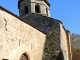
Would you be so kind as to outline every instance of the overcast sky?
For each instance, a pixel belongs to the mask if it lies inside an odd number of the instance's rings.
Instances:
[[[63,22],[64,27],[72,33],[74,33],[78,34],[76,33],[80,34],[80,0],[48,0],[51,5],[50,9],[51,15],[51,17],[59,20]],[[19,15],[18,8],[17,7],[18,3],[17,5],[18,1],[19,0],[0,0],[0,5],[10,11],[17,15]]]

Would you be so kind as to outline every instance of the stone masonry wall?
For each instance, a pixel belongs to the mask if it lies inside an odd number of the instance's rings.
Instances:
[[[44,48],[43,56],[42,60],[57,60],[57,58],[61,51],[61,49],[60,44],[61,46],[60,39],[60,33],[59,24],[55,27],[58,29],[53,30],[53,32],[51,34],[47,35]],[[57,28],[57,26],[58,26],[58,27]],[[62,58],[61,57],[61,59],[62,59]]]
[[[55,19],[50,18],[45,16],[43,16],[36,14],[29,14],[26,16],[22,17],[23,19],[31,24],[41,31],[45,33],[47,35],[44,49],[43,60],[47,60],[56,59],[54,60],[59,59],[56,57],[60,56],[58,55],[62,53],[62,56],[64,56],[60,59],[70,60],[69,57],[69,53],[71,53],[70,46],[70,41],[69,36],[66,29],[64,28],[61,22]],[[46,47],[47,46],[48,51],[47,52],[45,51]],[[54,52],[57,51],[59,52]],[[70,56],[71,58],[71,55]]]
[[[25,20],[23,20],[20,18],[9,12],[10,13],[5,12],[4,8],[3,10],[2,8],[0,11],[0,56],[1,54],[0,59],[18,60],[19,60],[21,56],[21,55],[25,53],[28,57],[29,60],[59,60],[59,59],[59,55],[61,57],[60,59],[63,60],[70,60],[69,57],[70,56],[72,55],[69,55],[70,51],[70,45],[69,40],[70,42],[69,38],[70,38],[66,30],[66,28],[65,30],[61,22],[58,20],[44,16],[37,14],[28,14],[27,16],[21,17]]]
[[[24,53],[26,53],[29,59],[32,60],[41,60],[42,58],[42,53],[44,45],[45,39],[45,34],[42,33],[36,29],[32,27],[28,24],[22,21],[18,18],[15,17],[17,16],[14,16],[4,11],[0,10],[0,60],[4,59],[15,60],[19,60],[21,55]]]
[[[64,57],[64,60],[71,60],[71,45],[69,32],[61,25],[63,24],[60,24],[60,34],[61,38],[60,36],[61,42],[61,49],[63,53]]]
[[[54,30],[59,28],[60,21],[55,20],[57,19],[50,18],[46,16],[43,16],[39,14],[29,14],[27,15],[26,15],[22,17],[21,18],[29,23],[41,31],[46,34],[51,34]]]

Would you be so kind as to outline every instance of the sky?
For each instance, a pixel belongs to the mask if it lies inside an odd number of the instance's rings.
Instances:
[[[51,5],[50,8],[50,12],[51,18],[57,19],[63,22],[64,27],[68,30],[70,31],[70,33],[80,34],[80,0],[48,0]],[[0,6],[4,7],[5,8],[15,14],[19,16],[19,13],[17,5],[18,7],[18,0],[1,0],[0,2]]]

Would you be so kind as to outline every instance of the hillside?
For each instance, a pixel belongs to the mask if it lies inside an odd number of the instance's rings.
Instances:
[[[73,47],[79,50],[80,50],[80,34],[72,34],[70,35],[71,37],[71,43]]]
[[[80,52],[76,50],[73,46],[71,46],[72,50],[72,60],[80,60]]]

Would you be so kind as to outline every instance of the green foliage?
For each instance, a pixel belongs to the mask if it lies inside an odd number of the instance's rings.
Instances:
[[[55,31],[53,32],[57,34],[59,32],[57,30],[53,30]]]
[[[80,50],[80,34],[71,34],[70,37],[71,42],[72,46],[78,50],[79,52]]]
[[[58,32],[57,30],[54,30],[53,34],[55,35],[53,36],[57,36]]]
[[[57,54],[54,54],[54,57],[57,57]]]
[[[80,48],[77,48],[78,51],[80,51]]]
[[[58,45],[59,41],[59,35],[60,37],[59,32],[58,30],[54,30],[54,31],[46,36],[46,39],[44,47],[44,51],[42,60],[47,60],[45,59],[49,60],[53,58],[54,59],[58,56],[58,52],[56,52],[57,48],[58,50],[60,46],[58,46],[59,44]]]
[[[50,46],[46,45],[44,50],[45,52],[49,52],[49,47]]]
[[[47,39],[48,39],[52,36],[49,35],[47,35]]]

